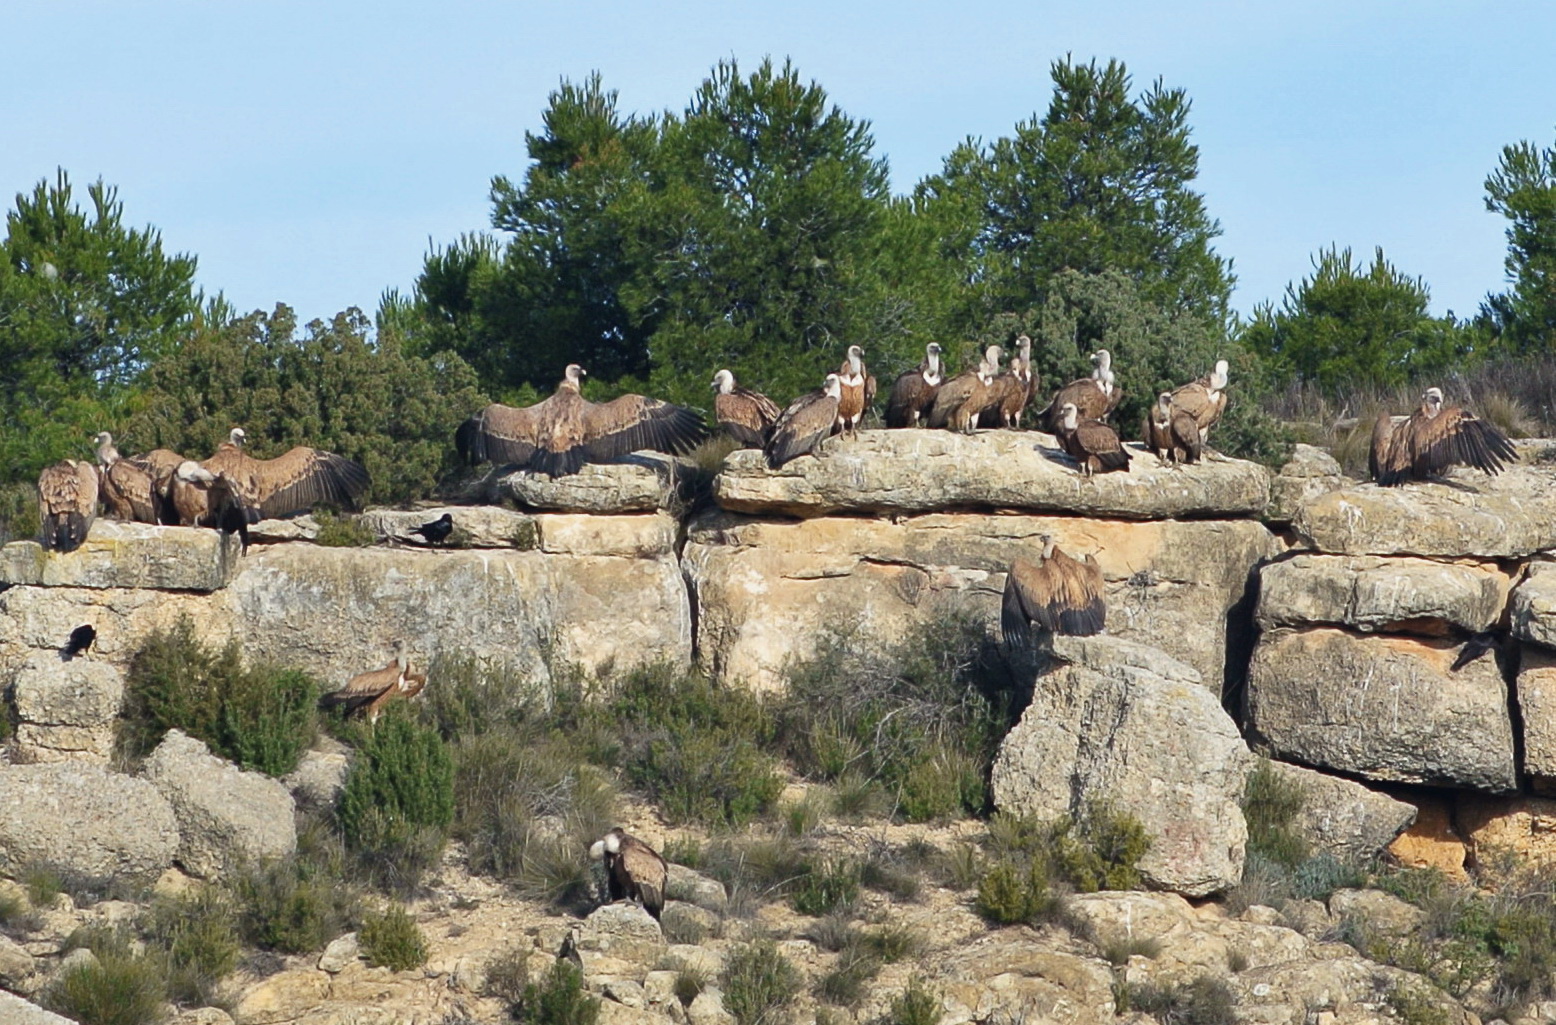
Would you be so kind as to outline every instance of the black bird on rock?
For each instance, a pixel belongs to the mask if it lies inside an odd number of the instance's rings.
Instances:
[[[408,532],[419,535],[432,545],[440,544],[448,538],[454,527],[451,513],[446,512],[436,520],[424,523]]]
[[[75,655],[85,653],[94,643],[96,636],[95,628],[89,624],[76,627],[71,633],[62,651],[62,658],[67,661],[72,659]]]

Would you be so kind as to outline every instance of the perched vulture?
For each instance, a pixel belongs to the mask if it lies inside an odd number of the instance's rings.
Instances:
[[[411,673],[402,648],[391,663],[381,669],[364,672],[352,677],[342,688],[321,697],[319,703],[323,708],[340,707],[348,717],[360,714],[371,723],[376,722],[386,705],[393,699],[414,697],[425,687],[426,675]]]
[[[1056,393],[1048,406],[1037,414],[1038,424],[1051,433],[1056,433],[1064,404],[1074,404],[1082,418],[1104,420],[1119,403],[1123,392],[1117,387],[1111,365],[1111,353],[1105,349],[1100,349],[1089,356],[1094,368],[1091,376],[1070,382]]]
[[[1017,340],[1018,354],[1011,358],[1008,369],[993,380],[989,388],[991,400],[979,414],[978,422],[992,424],[997,420],[1000,426],[1007,428],[1019,427],[1022,414],[1033,394],[1035,381],[1030,358],[1031,340],[1023,334]]]
[[[1187,413],[1173,406],[1171,393],[1164,392],[1159,395],[1158,402],[1147,414],[1142,436],[1148,448],[1164,463],[1191,463],[1199,460],[1203,448],[1197,425]]]
[[[1064,451],[1079,463],[1081,472],[1088,477],[1100,472],[1128,471],[1131,456],[1122,446],[1117,434],[1111,427],[1097,420],[1080,418],[1075,405],[1066,403],[1061,410],[1061,418],[1055,433]]]
[[[440,518],[419,525],[408,532],[419,535],[430,544],[435,545],[440,544],[449,537],[454,527],[451,513],[445,512]]]
[[[947,381],[939,389],[929,413],[928,426],[932,428],[946,428],[970,434],[978,425],[981,412],[990,405],[992,397],[991,387],[999,371],[999,361],[1003,353],[998,345],[990,345],[975,370],[961,373]]]
[[[187,460],[178,465],[170,483],[168,503],[173,510],[178,525],[216,528],[227,534],[238,533],[244,552],[249,546],[248,525],[260,519],[255,511],[247,506],[239,490],[226,473],[213,473],[195,461]]]
[[[654,919],[659,919],[665,903],[668,869],[666,862],[651,846],[616,826],[590,847],[591,859],[603,861],[610,901],[637,900]]]
[[[1218,360],[1212,372],[1191,383],[1181,386],[1170,393],[1173,407],[1188,414],[1196,423],[1203,446],[1208,440],[1208,431],[1223,415],[1227,406],[1228,361]]]
[[[757,392],[737,385],[732,372],[727,369],[720,369],[712,382],[715,393],[714,407],[715,419],[721,428],[744,447],[762,447],[773,424],[780,415],[780,410],[770,398]]]
[[[1380,414],[1375,422],[1371,436],[1368,457],[1369,477],[1376,482],[1382,476],[1382,458],[1386,456],[1395,425],[1394,416],[1385,412]]]
[[[1059,550],[1051,537],[1046,539],[1039,562],[1017,557],[1008,573],[1003,596],[1001,623],[1007,644],[1017,648],[1028,646],[1034,628],[1050,633],[1087,636],[1101,632],[1105,623],[1104,582],[1100,566],[1090,553],[1080,561]]]
[[[65,460],[45,468],[40,475],[37,486],[42,524],[42,545],[45,549],[66,552],[73,551],[83,543],[96,516],[99,497],[99,475],[91,464],[85,461]]]
[[[807,452],[814,456],[820,457],[822,443],[838,425],[841,384],[838,374],[828,374],[822,388],[799,397],[780,414],[771,431],[764,450],[769,467],[776,469]]]
[[[598,405],[581,397],[581,378],[587,374],[578,364],[569,364],[554,395],[526,408],[493,403],[465,422],[456,434],[456,445],[468,463],[488,460],[499,465],[513,465],[558,477],[574,474],[587,462],[611,461],[644,449],[674,453],[698,444],[708,433],[698,412],[632,393]]]
[[[69,636],[66,644],[61,651],[62,660],[68,661],[78,654],[84,653],[90,649],[96,638],[96,632],[93,626],[89,624],[76,627]]]
[[[1386,430],[1382,416],[1375,427],[1369,462],[1379,485],[1395,486],[1411,480],[1426,480],[1454,465],[1466,464],[1489,474],[1500,473],[1505,463],[1516,461],[1516,451],[1508,438],[1492,425],[1457,407],[1444,407],[1442,391],[1434,386],[1423,394],[1421,407],[1401,424]]]
[[[893,385],[885,410],[885,423],[888,428],[906,428],[919,426],[920,419],[927,417],[944,378],[940,359],[941,345],[930,342],[926,347],[926,358],[917,368],[908,370],[899,375]]]
[[[844,361],[837,372],[840,383],[839,409],[837,415],[840,427],[845,434],[857,434],[858,426],[864,415],[873,407],[876,390],[876,380],[868,371],[862,359],[862,348],[857,345],[850,345]]]
[[[120,520],[151,523],[162,523],[165,492],[159,491],[152,471],[147,464],[123,458],[114,444],[111,433],[101,431],[94,438],[98,460],[101,496],[110,516]]]
[[[354,509],[370,484],[366,469],[353,461],[330,452],[298,445],[275,459],[261,460],[250,457],[241,448],[247,436],[242,428],[232,428],[228,441],[221,444],[214,455],[200,464],[203,468],[231,482],[253,523],[263,518],[278,518],[309,510],[319,503],[328,503],[343,509]]]

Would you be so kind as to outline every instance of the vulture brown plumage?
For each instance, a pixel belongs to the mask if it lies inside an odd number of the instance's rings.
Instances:
[[[1505,464],[1516,461],[1517,453],[1510,440],[1493,425],[1458,407],[1445,407],[1441,390],[1434,387],[1425,391],[1420,408],[1397,427],[1385,414],[1375,424],[1369,461],[1375,481],[1382,486],[1396,486],[1412,480],[1426,480],[1455,465],[1467,465],[1490,474],[1500,473]]]
[[[173,522],[182,526],[215,528],[226,534],[238,534],[245,553],[249,545],[248,525],[261,518],[246,505],[240,491],[225,473],[213,473],[195,461],[185,460],[176,468],[168,488],[167,506],[173,511]]]
[[[1100,566],[1091,553],[1079,560],[1060,550],[1052,538],[1046,538],[1041,556],[1036,560],[1017,558],[1008,572],[1003,597],[1001,621],[1006,643],[1018,648],[1030,645],[1034,630],[1070,635],[1088,636],[1101,632],[1105,624],[1104,580]]]
[[[555,394],[529,407],[513,407],[494,402],[465,422],[456,434],[456,444],[467,463],[490,462],[500,465],[512,465],[558,477],[577,473],[585,463],[613,461],[642,449],[675,454],[696,445],[708,435],[701,415],[689,409],[632,393],[604,403],[593,403],[581,397],[581,379],[587,372],[578,364],[569,364]]]
[[[97,513],[99,497],[99,474],[91,463],[83,461],[64,460],[43,469],[37,484],[42,532],[41,542],[43,549],[64,552],[74,551],[84,542]]]
[[[1017,354],[1011,358],[1007,369],[993,380],[990,386],[991,401],[980,413],[978,422],[992,426],[996,421],[1004,428],[1019,427],[1022,414],[1033,394],[1035,381],[1030,355],[1031,341],[1026,335],[1017,338]]]
[[[863,354],[860,345],[850,345],[846,358],[837,371],[840,383],[838,419],[842,432],[855,435],[864,415],[873,407],[876,390],[876,380],[869,372],[863,360]]]
[[[823,441],[840,426],[838,413],[841,388],[839,374],[827,374],[823,387],[797,398],[781,413],[774,425],[764,448],[767,463],[773,470],[806,453],[820,457]]]
[[[1219,420],[1226,410],[1228,401],[1226,391],[1228,383],[1229,363],[1225,360],[1219,360],[1211,372],[1195,381],[1177,388],[1170,393],[1173,407],[1186,413],[1196,422],[1202,445],[1208,442],[1208,431]]]
[[[409,662],[401,649],[393,661],[383,668],[364,672],[352,677],[343,687],[320,698],[319,705],[325,708],[341,708],[346,716],[361,715],[371,723],[377,721],[386,705],[392,700],[413,697],[424,688],[426,680],[425,675],[410,672]]]
[[[1056,433],[1064,405],[1071,404],[1075,406],[1080,416],[1085,419],[1104,420],[1118,405],[1122,397],[1122,390],[1116,385],[1111,363],[1111,353],[1105,349],[1100,349],[1089,356],[1094,368],[1091,376],[1072,381],[1056,392],[1049,405],[1037,414],[1038,425],[1051,433]]]
[[[665,903],[668,875],[668,864],[649,844],[625,832],[621,827],[615,827],[590,847],[590,858],[603,861],[610,901],[637,900],[656,921],[660,918]]]
[[[163,508],[166,492],[159,489],[151,467],[140,460],[123,458],[117,449],[109,432],[100,432],[95,437],[101,496],[110,516],[119,520],[152,523],[164,522]]]
[[[1086,476],[1113,471],[1128,471],[1131,456],[1123,447],[1116,432],[1109,426],[1097,420],[1081,418],[1074,404],[1066,403],[1061,410],[1060,421],[1055,433],[1064,451],[1077,461],[1081,472]]]
[[[987,348],[977,368],[957,375],[944,383],[936,395],[928,417],[928,426],[932,428],[947,428],[969,434],[979,426],[981,412],[990,405],[992,396],[991,387],[998,373],[1002,352],[999,346],[992,345]]]
[[[715,392],[714,408],[715,418],[720,428],[744,447],[761,447],[765,444],[768,434],[781,412],[775,403],[768,397],[755,391],[737,385],[733,373],[727,369],[721,369],[716,374],[712,385]]]
[[[330,504],[343,509],[356,509],[370,482],[366,470],[355,462],[337,454],[303,446],[294,447],[277,458],[262,460],[251,457],[241,449],[247,437],[242,428],[232,428],[228,441],[221,444],[215,454],[200,464],[205,470],[230,481],[242,503],[251,523],[263,518],[278,518],[309,510],[319,504]]]
[[[893,385],[887,403],[884,420],[887,428],[909,428],[919,426],[920,420],[927,417],[944,378],[940,357],[942,349],[938,343],[928,343],[925,358],[916,368],[907,370],[898,376]]]
[[[1142,436],[1148,448],[1164,463],[1191,463],[1199,460],[1202,450],[1202,443],[1196,423],[1186,412],[1173,406],[1171,393],[1165,392],[1159,395],[1157,405],[1147,412]]]

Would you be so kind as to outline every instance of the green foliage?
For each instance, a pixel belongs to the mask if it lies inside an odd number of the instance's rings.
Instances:
[[[1511,287],[1507,292],[1487,297],[1480,318],[1496,332],[1501,348],[1515,354],[1548,353],[1556,336],[1556,146],[1541,148],[1526,140],[1503,148],[1497,169],[1485,180],[1487,210],[1507,218],[1508,253],[1504,265]]]
[[[1101,802],[1093,802],[1076,821],[1064,816],[1053,828],[1057,864],[1065,877],[1081,892],[1094,892],[1098,890],[1127,890],[1140,888],[1142,881],[1136,864],[1150,849],[1151,839],[1138,819]]]
[[[791,895],[791,904],[798,913],[810,915],[826,915],[851,906],[858,898],[860,879],[859,866],[854,862],[822,860],[808,865],[795,883]]]
[[[16,540],[36,538],[41,530],[36,487],[30,483],[0,483],[0,545]]]
[[[911,979],[908,985],[892,1002],[885,1020],[887,1025],[938,1025],[943,1016],[942,1000],[917,977]]]
[[[303,954],[321,950],[332,940],[350,929],[359,917],[360,894],[348,879],[345,853],[339,842],[319,825],[300,831],[296,854],[244,870],[229,883],[239,909],[238,928],[246,944],[284,954]]]
[[[168,996],[163,966],[153,952],[136,953],[125,933],[98,929],[85,938],[96,960],[78,963],[57,976],[44,991],[41,1001],[45,1007],[85,1025],[154,1025],[165,1019],[163,1005]]]
[[[673,990],[674,994],[683,1007],[689,1007],[694,1000],[699,996],[706,987],[707,981],[702,972],[694,968],[682,968],[677,974],[673,984]]]
[[[367,547],[373,545],[378,538],[361,520],[351,516],[342,516],[322,511],[316,518],[319,526],[314,540],[315,544],[326,547]]]
[[[415,921],[401,905],[391,905],[384,913],[365,915],[358,935],[362,951],[371,965],[387,967],[394,971],[406,971],[424,964],[428,955],[428,945],[424,934]]]
[[[1200,976],[1188,981],[1162,985],[1154,983],[1125,984],[1115,989],[1117,1012],[1139,1011],[1153,1016],[1160,1025],[1232,1025],[1236,1020],[1233,993],[1223,980],[1209,976]]]
[[[1276,862],[1293,867],[1307,859],[1311,853],[1308,845],[1292,828],[1293,822],[1304,806],[1305,794],[1300,785],[1281,776],[1267,759],[1261,759],[1247,778],[1241,805],[1248,828],[1248,850]]]
[[[229,895],[216,887],[204,887],[186,895],[158,898],[152,905],[143,926],[148,942],[165,951],[168,992],[173,1002],[192,1007],[209,1006],[217,1001],[219,983],[236,968],[240,945],[237,915]]]
[[[600,1000],[587,994],[584,989],[582,973],[569,961],[558,959],[542,979],[525,985],[522,999],[512,1010],[514,1020],[525,1025],[594,1025],[599,1016]]]
[[[122,754],[132,758],[147,755],[171,728],[205,742],[215,753],[242,766],[279,777],[291,771],[315,737],[318,683],[304,673],[266,665],[244,666],[235,640],[219,650],[205,646],[195,636],[193,622],[184,616],[170,630],[153,632],[132,660],[127,681],[126,712],[119,724],[118,747]]]
[[[1034,858],[1024,863],[1016,860],[1000,860],[987,869],[978,884],[975,908],[987,920],[996,925],[1035,924],[1049,920],[1061,910],[1062,902],[1051,886],[1046,863],[1040,859]]]
[[[492,957],[485,965],[482,990],[484,994],[501,1000],[511,1008],[521,1003],[525,989],[530,983],[528,964],[529,955],[533,948],[522,946],[514,946]]]
[[[142,448],[163,447],[190,453],[211,453],[235,424],[245,427],[248,448],[258,459],[278,456],[296,444],[335,452],[363,465],[372,479],[368,500],[402,502],[429,495],[439,479],[454,468],[457,457],[451,440],[459,423],[485,403],[470,367],[450,352],[414,357],[392,330],[370,337],[368,320],[354,308],[327,322],[311,321],[299,338],[294,313],[282,304],[269,315],[256,312],[240,319],[201,324],[186,342],[147,368],[141,410],[129,422],[124,433]]]
[[[379,721],[359,748],[340,800],[339,820],[347,844],[380,885],[401,889],[413,886],[440,851],[454,815],[453,766],[448,747],[436,731],[412,721],[407,715],[390,713]]]
[[[800,974],[771,941],[762,940],[742,945],[729,951],[720,976],[725,1008],[735,1019],[737,1025],[781,1025],[788,1020],[790,1007],[802,987]]]
[[[817,996],[833,1005],[856,1006],[864,997],[868,983],[877,975],[880,969],[880,961],[867,949],[858,945],[850,945],[842,950],[833,968],[821,977],[816,983],[815,990]]]
[[[1424,987],[1400,983],[1396,985],[1388,994],[1386,1002],[1398,1019],[1408,1025],[1451,1025],[1455,1018],[1450,1011]]]

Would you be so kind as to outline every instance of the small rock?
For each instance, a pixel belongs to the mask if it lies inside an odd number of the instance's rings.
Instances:
[[[573,944],[580,954],[595,954],[631,962],[651,962],[664,952],[665,940],[659,924],[643,909],[631,904],[610,904],[599,908],[573,929]]]
[[[645,998],[650,1005],[667,1005],[679,1002],[675,992],[675,986],[681,972],[666,970],[657,970],[646,973],[642,985]]]
[[[1281,913],[1275,909],[1266,905],[1254,905],[1249,907],[1238,917],[1242,921],[1263,925],[1285,925],[1285,920]]]
[[[702,907],[672,899],[665,905],[661,917],[661,927],[666,937],[684,943],[700,943],[705,939],[716,934],[720,924],[720,916]]]
[[[353,932],[342,935],[329,943],[319,958],[317,966],[320,970],[333,974],[338,973],[357,961],[360,955],[360,947],[357,933]]]
[[[733,1025],[734,1016],[724,1009],[722,990],[711,986],[702,991],[687,1008],[688,1021],[693,1025]]]
[[[281,783],[291,792],[297,804],[321,809],[332,807],[344,789],[351,762],[349,754],[311,750],[303,753],[294,771],[281,779]]]
[[[98,966],[99,960],[92,951],[86,948],[76,948],[65,954],[61,959],[58,970],[61,975],[79,967]]]
[[[1443,873],[1451,882],[1466,883],[1469,878],[1465,868],[1467,851],[1464,841],[1453,825],[1453,811],[1447,801],[1432,797],[1411,798],[1417,809],[1417,820],[1389,845],[1388,852],[1400,865],[1409,868],[1434,868]]]
[[[723,884],[718,881],[684,866],[672,864],[668,866],[667,897],[672,900],[683,901],[721,914],[727,909],[727,893]]]
[[[633,1008],[643,1008],[647,1002],[644,986],[635,981],[628,979],[614,979],[605,982],[602,987],[602,991],[605,997],[620,1004]]]
[[[1422,910],[1397,897],[1377,890],[1340,889],[1331,894],[1328,904],[1330,912],[1343,920],[1349,918],[1359,923],[1367,932],[1392,937],[1408,936],[1419,929],[1426,916]]]
[[[0,986],[14,990],[21,988],[22,982],[35,971],[36,964],[35,958],[23,947],[7,936],[0,935]]]
[[[206,1007],[183,1011],[170,1020],[169,1025],[233,1025],[233,1019],[226,1011],[213,1007]]]

